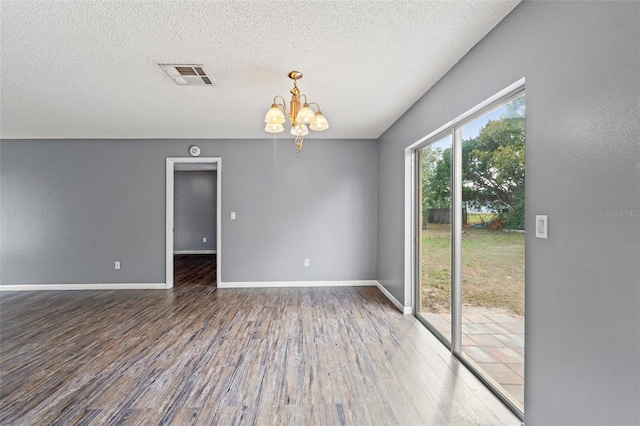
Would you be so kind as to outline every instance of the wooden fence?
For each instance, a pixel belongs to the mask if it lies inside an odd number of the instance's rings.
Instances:
[[[445,208],[434,208],[428,209],[427,223],[442,224],[449,224],[451,217],[450,206]],[[465,207],[463,207],[462,212],[462,221],[463,225],[467,225],[467,211]]]

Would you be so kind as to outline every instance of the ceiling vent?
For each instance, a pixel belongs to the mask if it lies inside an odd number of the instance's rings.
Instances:
[[[179,85],[204,86],[213,86],[213,81],[205,72],[203,65],[199,64],[158,64],[175,83]]]

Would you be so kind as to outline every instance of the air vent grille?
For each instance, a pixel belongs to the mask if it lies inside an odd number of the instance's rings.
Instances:
[[[210,86],[214,85],[213,81],[206,73],[202,64],[158,64],[165,72],[176,84],[181,85]]]

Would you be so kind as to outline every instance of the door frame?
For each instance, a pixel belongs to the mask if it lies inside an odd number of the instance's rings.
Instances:
[[[486,113],[486,109],[496,105],[506,103],[525,94],[525,78],[522,78],[470,110],[452,120],[409,146],[405,148],[405,263],[404,268],[405,310],[414,314],[445,346],[517,416],[522,420],[524,416],[522,409],[500,392],[489,379],[482,374],[462,355],[461,338],[461,327],[462,323],[461,306],[462,299],[461,290],[461,242],[462,220],[461,213],[462,199],[461,195],[462,143],[461,127]],[[452,189],[451,200],[452,216],[451,285],[451,340],[448,344],[443,336],[427,321],[423,322],[419,312],[419,300],[418,293],[420,284],[419,267],[419,250],[421,226],[419,226],[418,207],[419,192],[418,151],[446,134],[451,134],[452,139],[451,154],[451,181]]]
[[[173,261],[174,253],[174,180],[175,164],[181,163],[210,164],[215,164],[217,174],[216,187],[216,277],[218,285],[222,282],[221,275],[221,255],[222,251],[221,224],[221,183],[222,179],[221,174],[222,157],[167,157],[165,175],[166,187],[165,210],[166,223],[165,234],[165,266],[166,264],[165,288],[169,289],[173,287],[174,263]]]

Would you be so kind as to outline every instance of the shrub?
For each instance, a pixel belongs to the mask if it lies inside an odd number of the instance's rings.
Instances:
[[[525,229],[525,205],[523,196],[516,204],[512,210],[500,216],[504,224],[504,228],[508,229],[523,230]]]

